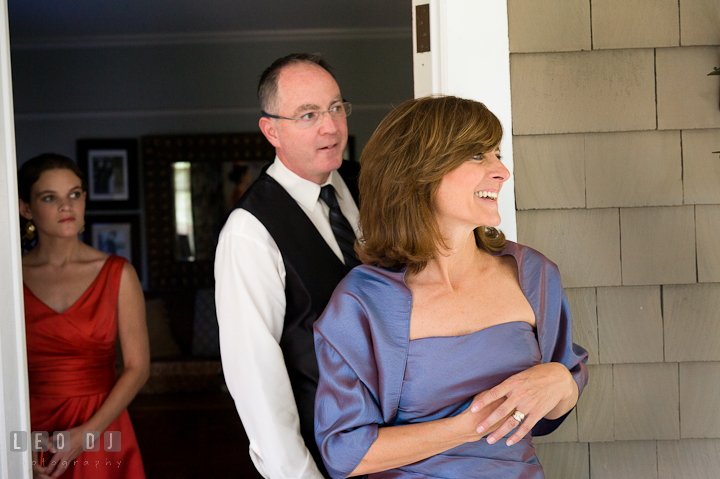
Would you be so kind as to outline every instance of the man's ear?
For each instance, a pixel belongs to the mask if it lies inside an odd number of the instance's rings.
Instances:
[[[266,117],[261,117],[259,121],[259,126],[262,132],[267,139],[274,147],[279,148],[280,144],[278,137],[277,125],[270,118]]]
[[[28,220],[32,220],[32,215],[29,204],[20,199],[19,200],[19,211],[21,216]]]

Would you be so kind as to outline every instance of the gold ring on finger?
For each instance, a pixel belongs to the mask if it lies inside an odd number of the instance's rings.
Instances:
[[[523,421],[526,415],[518,410],[515,410],[515,411],[512,416],[515,420],[519,423]]]

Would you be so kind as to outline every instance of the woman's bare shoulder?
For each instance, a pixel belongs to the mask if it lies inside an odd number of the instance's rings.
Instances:
[[[122,276],[123,281],[129,281],[133,283],[140,284],[140,281],[136,270],[132,264],[128,261],[124,261],[123,265]]]

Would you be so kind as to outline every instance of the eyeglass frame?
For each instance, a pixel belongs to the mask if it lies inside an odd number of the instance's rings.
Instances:
[[[324,114],[328,113],[333,120],[338,119],[333,117],[332,108],[327,110],[321,111],[312,110],[305,113],[299,117],[293,118],[286,117],[270,114],[261,109],[261,116],[276,119],[280,119],[296,121],[302,120],[303,116],[311,113],[315,113],[318,115],[318,119],[313,123],[306,126],[301,126],[303,123],[296,123],[300,129],[310,128],[322,122]],[[347,113],[342,118],[347,118],[352,112],[352,103],[344,101],[338,104],[343,106],[343,111]]]

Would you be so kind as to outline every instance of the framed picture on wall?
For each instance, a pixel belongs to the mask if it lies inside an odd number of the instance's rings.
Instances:
[[[134,139],[116,139],[100,140],[82,139],[77,141],[78,164],[83,172],[88,188],[86,208],[90,210],[95,209],[134,209],[138,207],[138,142]]]
[[[135,268],[139,277],[141,273],[140,223],[138,215],[98,215],[94,216],[86,216],[85,230],[83,234],[84,241],[91,246],[108,254],[114,254],[126,258]]]

